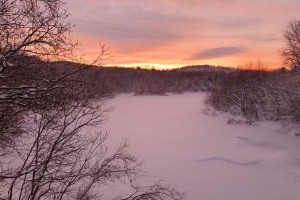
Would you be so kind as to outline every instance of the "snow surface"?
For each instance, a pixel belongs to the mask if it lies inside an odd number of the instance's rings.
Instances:
[[[187,191],[187,199],[192,200],[206,199],[213,200],[300,200],[300,137],[279,132],[280,123],[265,122],[255,126],[243,124],[231,125],[227,124],[228,115],[222,115],[214,116],[206,115],[200,110],[204,108],[203,100],[206,93],[187,93],[183,95],[155,96],[134,96],[130,94],[120,94],[115,98],[108,101],[108,105],[115,106],[115,111],[111,113],[109,121],[102,128],[110,132],[109,142],[110,146],[127,138],[131,147],[131,152],[145,160],[144,169],[153,175],[164,180],[171,185],[175,185],[182,191]]]

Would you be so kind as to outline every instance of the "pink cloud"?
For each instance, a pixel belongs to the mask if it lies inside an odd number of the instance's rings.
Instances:
[[[211,64],[223,62],[228,66],[230,61],[235,65],[237,60],[241,64],[248,61],[251,56],[256,60],[258,56],[263,60],[276,60],[277,66],[281,65],[278,55],[278,49],[283,45],[282,34],[287,22],[299,16],[300,1],[292,0],[266,0],[262,1],[256,0],[251,1],[245,0],[158,0],[147,1],[133,0],[113,0],[109,1],[101,0],[87,0],[83,3],[78,0],[67,0],[67,6],[72,14],[70,20],[76,24],[74,31],[77,35],[84,36],[83,43],[86,47],[84,51],[91,54],[98,49],[98,41],[105,43],[112,49],[116,64],[129,63],[146,63],[153,62],[160,63],[189,64],[188,58],[206,49],[210,49],[226,47],[241,47],[250,50],[246,52],[231,54],[226,58],[205,59],[201,57],[192,61]]]

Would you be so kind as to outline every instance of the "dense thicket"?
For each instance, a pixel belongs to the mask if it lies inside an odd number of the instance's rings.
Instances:
[[[227,73],[235,70],[226,68],[216,68],[213,66],[193,66],[180,69],[170,70],[158,70],[152,69],[152,70],[137,68],[107,67],[91,67],[71,77],[79,82],[84,83],[83,86],[88,94],[95,95],[94,97],[106,94],[123,93],[133,93],[136,95],[164,95],[168,93],[179,93],[197,91],[207,91],[216,86],[223,76]],[[78,64],[65,62],[57,62],[51,64],[56,68],[58,68],[63,71],[67,71],[81,67]]]
[[[270,120],[275,121],[282,120],[286,123],[293,122],[300,123],[300,99],[299,86],[300,74],[291,71],[281,70],[272,71],[252,70],[244,69],[229,73],[224,75],[219,85],[212,90],[207,97],[206,103],[218,110],[222,111],[229,112],[235,115],[242,115],[250,123],[261,120]]]

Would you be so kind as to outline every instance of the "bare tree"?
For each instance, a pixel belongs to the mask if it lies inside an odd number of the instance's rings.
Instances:
[[[182,199],[183,195],[172,188],[158,183],[147,187],[139,187],[138,180],[144,173],[141,168],[142,162],[127,151],[128,143],[123,141],[114,151],[109,150],[104,143],[109,135],[97,129],[106,119],[111,109],[104,106],[104,99],[93,100],[84,88],[85,80],[71,77],[88,68],[90,65],[81,65],[77,68],[72,68],[62,73],[49,62],[72,58],[77,42],[73,40],[69,33],[73,25],[67,22],[68,13],[63,7],[64,3],[60,0],[0,0],[0,158],[0,198],[11,199],[99,199],[101,193],[100,188],[119,181],[127,183],[134,191],[130,198],[139,199],[143,195],[149,199]],[[103,59],[109,52],[105,46],[101,44],[100,55],[93,63]]]
[[[1,0],[0,3],[0,128],[1,148],[5,148],[13,143],[13,138],[23,132],[19,125],[22,124],[23,113],[36,107],[42,108],[50,104],[50,97],[47,101],[41,100],[61,87],[56,84],[58,77],[54,77],[50,69],[46,67],[47,63],[40,61],[43,59],[62,57],[71,53],[77,43],[72,41],[71,37],[67,35],[73,25],[64,21],[68,15],[66,11],[62,9],[62,2],[57,0],[52,1],[40,0]]]
[[[111,111],[111,108],[105,108],[102,102],[94,103],[82,101],[84,102],[76,102],[62,109],[57,109],[39,114],[32,113],[28,113],[25,129],[28,129],[28,134],[18,141],[10,154],[4,155],[0,162],[0,183],[1,185],[0,194],[8,194],[0,198],[16,199],[99,199],[101,194],[100,190],[101,186],[105,186],[119,181],[128,183],[133,188],[134,192],[124,199],[182,199],[183,195],[173,188],[164,186],[160,183],[145,187],[136,185],[136,181],[146,173],[141,170],[141,162],[127,151],[128,143],[126,142],[121,143],[114,151],[110,151],[104,144],[109,134],[94,129],[106,119],[107,113]]]
[[[31,111],[39,112],[57,106],[63,106],[68,102],[73,101],[77,98],[81,99],[83,95],[88,95],[82,86],[87,83],[83,80],[71,80],[72,75],[76,74],[103,59],[109,57],[109,49],[100,44],[100,51],[99,55],[92,63],[60,73],[60,69],[54,67],[49,61],[56,61],[66,59],[75,59],[74,51],[78,44],[71,36],[70,32],[73,25],[66,20],[69,15],[62,1],[58,0],[0,0],[0,149],[4,150],[6,148],[12,146],[15,138],[24,132],[21,127],[22,121],[26,112]]]
[[[63,2],[59,0],[1,0],[0,7],[1,20],[0,22],[1,26],[0,30],[1,44],[1,49],[0,53],[8,62],[12,59],[25,54],[33,54],[45,58],[53,58],[53,56],[64,56],[69,55],[77,44],[70,35],[70,32],[73,25],[65,20],[69,15],[65,9],[63,9]]]
[[[169,187],[164,186],[161,181],[158,181],[158,182],[151,186],[133,186],[134,192],[128,196],[126,197],[119,196],[114,199],[115,200],[147,200],[166,199],[175,200],[182,199],[184,198],[184,194],[179,192],[175,188]]]
[[[298,71],[300,67],[300,21],[298,20],[294,20],[290,22],[289,22],[288,26],[284,34],[285,44],[285,48],[284,46],[281,50],[281,54],[284,60],[284,63],[289,66],[292,70]]]

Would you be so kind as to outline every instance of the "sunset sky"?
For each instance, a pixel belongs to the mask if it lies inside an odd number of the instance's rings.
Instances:
[[[282,66],[279,50],[284,44],[283,33],[287,26],[288,22],[294,19],[300,19],[300,0],[84,0],[65,0],[67,9],[72,14],[68,20],[76,25],[73,29],[73,36],[82,43],[81,48],[90,60],[99,54],[99,42],[110,47],[113,60],[104,62],[105,65],[154,67],[159,68],[168,68],[202,64],[218,65],[236,67],[249,61],[261,60],[271,68],[277,68]]]

